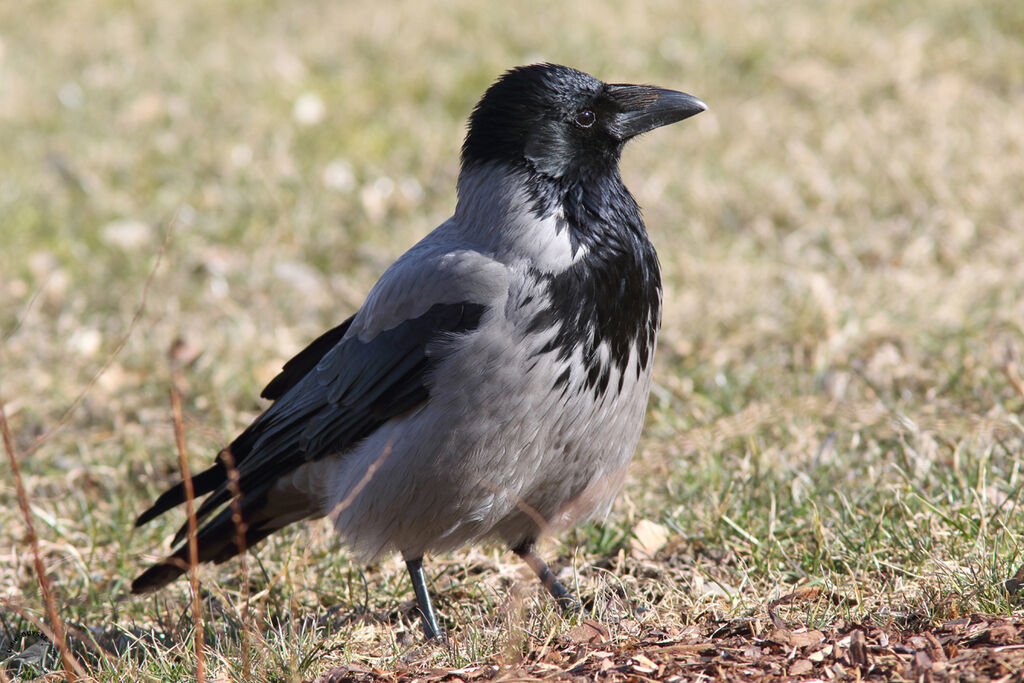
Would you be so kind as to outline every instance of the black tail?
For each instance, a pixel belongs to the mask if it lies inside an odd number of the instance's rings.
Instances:
[[[188,559],[189,551],[187,543],[173,554],[148,568],[132,581],[131,592],[135,594],[142,594],[157,590],[172,582],[187,571],[189,564]],[[220,534],[215,542],[200,546],[199,563],[211,561],[215,563],[224,562],[239,554],[237,534],[232,530],[226,539],[224,534]],[[243,548],[249,548],[265,538],[276,530],[275,528],[248,529],[243,540]]]
[[[139,515],[135,522],[135,526],[139,527],[180,504],[186,501],[185,487],[184,482],[180,482],[163,493],[149,508]],[[215,489],[227,480],[227,470],[218,457],[218,462],[208,469],[192,477],[193,495],[197,498]]]
[[[236,522],[232,506],[226,507],[199,529],[196,536],[198,563],[210,562],[222,563],[253,546],[284,525],[274,523],[273,519],[261,517],[260,513],[265,501],[265,494],[257,496],[246,496],[241,500],[242,524]],[[189,547],[186,530],[185,538],[172,554],[147,569],[132,581],[131,591],[136,594],[149,592],[161,588],[185,573],[189,566]]]
[[[214,465],[192,477],[193,497],[197,499],[209,493],[215,492],[201,503],[196,513],[197,522],[200,526],[197,535],[199,562],[223,562],[239,553],[239,529],[232,517],[232,505],[227,503],[234,497],[228,485],[228,462],[242,463],[250,454],[261,433],[261,421],[259,418],[218,455]],[[132,593],[142,593],[156,590],[169,583],[187,571],[189,553],[187,544],[188,520],[178,530],[172,542],[176,549],[171,555],[139,575],[132,583]],[[280,527],[264,528],[259,522],[269,522],[261,513],[269,484],[265,484],[252,491],[243,493],[239,503],[245,530],[242,547],[247,549]],[[160,495],[157,500],[136,518],[135,527],[141,526],[186,501],[185,482],[179,482]]]

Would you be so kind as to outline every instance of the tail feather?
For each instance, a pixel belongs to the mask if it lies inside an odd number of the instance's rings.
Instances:
[[[275,523],[275,519],[263,519],[247,527],[244,536],[240,543],[238,528],[233,517],[233,509],[227,508],[199,530],[196,537],[198,563],[212,562],[218,564],[225,562],[251,547],[288,523]],[[148,568],[132,581],[131,592],[135,594],[145,593],[157,590],[173,581],[186,572],[189,566],[189,544],[185,539],[172,554]]]
[[[155,591],[167,585],[188,571],[188,559],[189,551],[187,543],[174,553],[148,568],[132,581],[131,590],[132,594],[142,594]],[[229,538],[222,539],[215,545],[211,544],[204,547],[205,552],[199,553],[199,563],[212,562],[219,564],[227,561],[239,554],[237,535],[232,532]],[[265,538],[278,529],[272,527],[266,528],[249,529],[245,535],[243,547],[247,549]]]
[[[233,461],[236,467],[247,458],[260,435],[263,427],[261,415],[226,448],[217,456],[215,464],[192,477],[193,495],[196,499],[215,490],[227,488],[228,468],[226,463]],[[184,482],[179,482],[159,496],[155,502],[136,519],[135,526],[141,526],[171,509],[185,502],[186,496]],[[201,509],[199,516],[200,520],[209,513],[211,509]]]
[[[164,492],[147,510],[139,515],[135,522],[136,528],[143,525],[167,511],[186,501],[184,482],[180,482]],[[192,477],[193,492],[195,497],[202,496],[220,486],[226,479],[227,474],[224,465],[218,461],[215,465]]]
[[[194,498],[215,492],[200,504],[195,514],[199,527],[196,538],[199,563],[212,562],[221,564],[262,540],[275,531],[312,512],[306,510],[301,497],[288,496],[272,505],[268,505],[268,493],[277,483],[269,480],[243,495],[238,505],[245,532],[240,548],[238,526],[234,518],[233,496],[227,485],[227,470],[222,453],[215,464],[192,478]],[[188,531],[189,525],[187,519],[177,531],[172,543],[175,549],[169,556],[145,570],[132,582],[131,591],[136,594],[154,591],[168,584],[186,572],[189,565]],[[153,505],[137,518],[136,527],[144,524],[187,500],[183,481],[162,494]],[[241,461],[248,455],[259,435],[259,419],[229,445],[229,451]]]
[[[276,402],[251,424],[219,455],[214,465],[192,477],[193,498],[210,495],[198,505],[195,516],[200,527],[197,534],[198,562],[224,562],[262,540],[275,531],[300,519],[323,515],[305,489],[296,490],[288,482],[288,475],[310,459],[299,453],[297,442],[302,433],[301,427],[311,414],[330,406],[325,403],[325,389],[318,384],[311,394],[297,395],[283,403],[277,401],[293,390],[344,337],[352,321],[352,317],[323,334],[284,366],[281,373],[268,384],[261,395]],[[139,575],[132,583],[132,593],[142,593],[157,590],[185,573],[189,565],[188,526],[187,521],[176,533],[171,554]],[[185,483],[181,482],[166,491],[136,519],[135,525],[140,526],[186,501]],[[235,493],[227,482],[231,463],[239,470],[242,493],[240,508],[246,536],[240,545],[231,502]],[[389,419],[389,415],[377,416],[380,422]],[[259,462],[249,462],[255,453]]]

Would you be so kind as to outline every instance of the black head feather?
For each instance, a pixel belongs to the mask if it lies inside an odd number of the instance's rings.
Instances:
[[[484,163],[502,163],[523,167],[547,177],[564,181],[585,181],[616,170],[624,143],[634,136],[656,127],[677,121],[704,110],[703,103],[689,95],[648,86],[607,84],[587,74],[568,67],[547,63],[514,68],[503,75],[488,89],[473,111],[462,152],[463,167]]]

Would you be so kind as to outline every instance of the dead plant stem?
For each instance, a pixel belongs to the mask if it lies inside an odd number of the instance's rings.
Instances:
[[[68,681],[76,681],[80,677],[85,677],[85,673],[74,659],[67,644],[64,625],[58,611],[53,589],[41,557],[38,539],[35,529],[28,497],[21,474],[17,455],[4,408],[4,402],[0,398],[0,431],[15,483],[19,504],[27,529],[27,542],[32,549],[35,572],[44,601],[54,641],[60,652],[62,662]]]
[[[204,647],[202,609],[197,570],[198,564],[197,521],[194,503],[194,490],[186,453],[183,419],[180,396],[176,384],[172,381],[171,390],[171,398],[175,439],[185,491],[188,532],[189,565],[188,570],[192,599],[195,657],[196,655],[196,683],[203,683],[205,679],[203,652]]]

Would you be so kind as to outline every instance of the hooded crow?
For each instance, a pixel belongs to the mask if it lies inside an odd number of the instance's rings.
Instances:
[[[442,635],[423,580],[422,557],[485,539],[498,539],[524,559],[565,609],[576,603],[533,549],[539,536],[606,513],[623,480],[643,426],[661,311],[662,289],[657,255],[647,236],[638,205],[621,180],[618,164],[623,147],[632,137],[703,112],[705,104],[688,94],[644,85],[609,84],[566,66],[538,64],[508,70],[487,90],[472,113],[463,147],[455,213],[386,269],[357,313],[295,355],[261,393],[273,403],[191,482],[196,496],[209,494],[196,511],[198,561],[223,562],[285,526],[307,518],[329,517],[341,539],[364,561],[398,550],[406,561],[428,639]],[[160,588],[188,570],[188,523],[177,532],[173,554],[136,577],[131,590],[139,594]],[[135,523],[139,526],[186,500],[181,482],[164,493]]]

